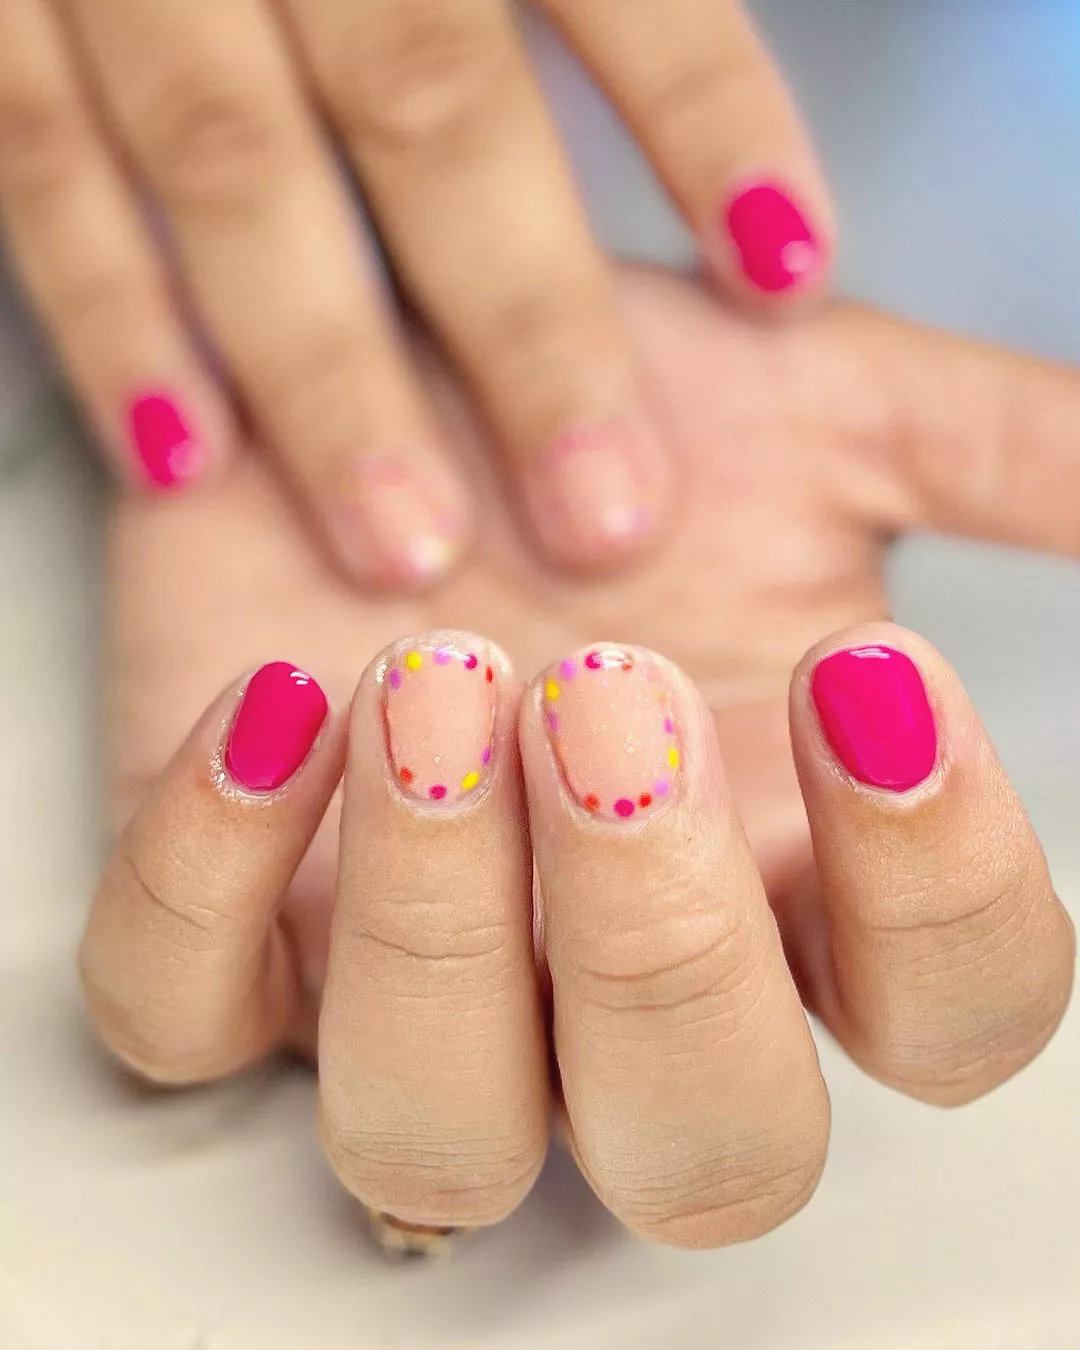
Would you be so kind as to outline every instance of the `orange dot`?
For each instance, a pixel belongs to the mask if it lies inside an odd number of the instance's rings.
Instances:
[[[600,798],[595,794],[589,793],[584,799],[584,806],[591,811],[595,811],[599,809],[600,805]]]
[[[399,777],[404,783],[409,784],[414,781],[414,774],[408,767],[402,767],[399,772]]]
[[[652,803],[652,794],[645,792],[639,798],[639,805],[642,809],[649,807]]]
[[[488,683],[493,683],[494,675],[492,667],[490,665],[486,667],[485,674],[485,678]]]

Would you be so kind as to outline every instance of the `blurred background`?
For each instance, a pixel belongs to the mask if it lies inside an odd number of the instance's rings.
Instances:
[[[0,297],[0,1001],[0,1344],[3,1350],[282,1350],[286,1347],[609,1350],[1075,1350],[1080,1341],[1080,1173],[1074,1127],[1080,1091],[1080,1018],[1074,1013],[1048,1053],[1016,1082],[970,1111],[946,1116],[890,1095],[862,1078],[827,1042],[821,1050],[834,1101],[832,1160],[813,1205],[779,1232],[746,1248],[691,1256],[645,1247],[619,1234],[559,1157],[524,1212],[441,1267],[387,1269],[364,1247],[350,1207],[322,1164],[312,1130],[310,1087],[300,1076],[274,1075],[189,1098],[123,1098],[96,1074],[80,1034],[70,955],[99,856],[94,773],[102,488],[7,287]],[[947,327],[1080,364],[1080,9],[1074,0],[758,0],[753,6],[799,90],[834,180],[843,228],[841,286],[850,294]],[[905,542],[893,562],[898,618],[926,634],[959,669],[1040,829],[1062,896],[1080,911],[1080,567],[991,548],[926,539]],[[691,247],[610,116],[542,30],[529,31],[596,222],[611,247],[626,255],[685,264]]]

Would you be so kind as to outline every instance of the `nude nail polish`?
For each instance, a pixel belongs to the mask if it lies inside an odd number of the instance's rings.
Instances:
[[[657,522],[642,458],[651,452],[645,435],[620,422],[575,427],[562,434],[535,466],[538,505],[545,518],[539,523],[543,532],[553,540],[558,551],[586,558],[634,547],[652,532]]]
[[[648,652],[600,644],[555,664],[543,678],[540,693],[545,727],[567,793],[580,808],[600,819],[621,823],[641,819],[662,810],[678,793],[682,768],[682,746],[673,697],[658,662]]]
[[[742,188],[728,201],[724,214],[724,225],[729,239],[734,246],[740,268],[746,280],[757,289],[767,294],[777,295],[807,284],[820,274],[824,266],[824,253],[821,243],[809,221],[786,190],[775,182],[759,182]]]
[[[909,656],[887,646],[870,645],[837,652],[818,663],[811,680],[811,693],[826,740],[848,773],[862,784],[898,792],[908,791],[926,780],[936,764],[938,743],[935,722],[921,675]]]
[[[363,456],[351,463],[340,483],[335,524],[343,553],[362,570],[387,581],[422,586],[436,581],[452,567],[464,544],[464,524],[452,507],[441,502],[429,483],[425,483],[413,465],[391,457]]]
[[[184,416],[177,401],[166,393],[144,393],[132,399],[128,412],[129,435],[144,476],[150,486],[163,490],[177,489],[197,477],[204,465],[205,455],[190,423]]]
[[[262,793],[276,791],[297,773],[311,752],[328,713],[328,703],[322,690],[310,675],[285,661],[263,665],[249,680],[233,720],[224,751],[224,768],[233,782],[251,792]]]
[[[416,640],[397,649],[380,671],[387,754],[392,781],[405,798],[434,807],[455,807],[480,796],[488,784],[493,766],[493,735],[501,663],[483,641],[464,634],[450,634]]]

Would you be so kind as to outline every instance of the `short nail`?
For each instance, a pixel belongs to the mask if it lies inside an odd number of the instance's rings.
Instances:
[[[154,393],[137,396],[131,401],[128,417],[130,437],[145,478],[150,485],[162,489],[177,488],[195,478],[203,467],[204,457],[203,448],[176,401],[164,394]]]
[[[573,800],[588,813],[609,821],[629,821],[658,811],[675,796],[680,782],[682,750],[674,699],[658,663],[647,653],[627,648],[597,646],[558,662],[544,675],[541,694],[545,726],[566,789]]]
[[[779,294],[804,284],[820,272],[823,264],[822,246],[809,222],[790,196],[780,187],[772,183],[759,183],[741,190],[728,202],[725,213],[726,231],[735,248],[743,275],[756,288],[770,294]]]
[[[454,636],[421,639],[397,649],[381,671],[386,744],[392,777],[399,791],[407,798],[442,807],[454,806],[478,795],[489,781],[492,769],[493,741],[499,667],[487,645],[476,639]]]
[[[934,718],[919,670],[907,655],[889,647],[872,645],[837,652],[821,661],[811,679],[811,694],[827,741],[849,774],[861,783],[900,792],[914,788],[930,775],[937,759],[937,736]]]
[[[449,570],[461,551],[464,526],[452,509],[439,503],[430,486],[422,480],[416,467],[391,458],[362,457],[349,466],[339,488],[338,531],[344,553],[365,571],[389,581],[421,585],[438,579]]]
[[[299,770],[310,753],[328,712],[327,698],[312,677],[288,663],[278,662],[262,666],[251,678],[244,692],[227,740],[224,761],[228,776],[242,788],[254,792],[269,792],[280,788]]]
[[[445,1226],[423,1225],[412,1224],[399,1220],[388,1214],[365,1207],[370,1232],[375,1241],[385,1254],[394,1257],[432,1257],[445,1255],[454,1243],[454,1239],[465,1233],[465,1229]]]
[[[633,546],[652,531],[656,520],[641,459],[648,451],[649,435],[622,423],[574,428],[564,433],[537,462],[536,471],[541,477],[537,494],[542,508],[550,513],[550,523],[544,522],[545,531],[557,534],[561,547],[586,557]]]

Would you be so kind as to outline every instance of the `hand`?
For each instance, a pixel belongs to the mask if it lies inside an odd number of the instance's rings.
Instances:
[[[291,652],[316,672],[340,707],[364,663],[403,632],[473,623],[495,636],[527,674],[607,633],[672,655],[687,675],[660,663],[676,699],[686,775],[667,811],[637,806],[629,828],[585,815],[579,755],[567,753],[570,802],[551,763],[535,692],[526,702],[521,735],[555,1004],[554,1035],[577,1155],[603,1199],[631,1226],[675,1242],[707,1244],[759,1233],[802,1203],[817,1177],[827,1126],[823,1087],[761,899],[764,885],[798,992],[870,1074],[918,1098],[949,1105],[972,1099],[1020,1068],[1053,1032],[1072,979],[1072,928],[1052,894],[1037,844],[954,677],[925,642],[876,621],[886,610],[881,568],[889,536],[927,524],[1080,552],[1073,509],[1080,471],[1070,432],[1080,410],[1078,377],[841,307],[797,328],[767,331],[730,320],[689,287],[647,276],[626,283],[627,315],[694,491],[684,532],[637,578],[587,589],[542,578],[498,524],[484,539],[485,554],[436,600],[395,604],[363,601],[329,584],[256,464],[244,467],[212,497],[123,504],[113,541],[113,760],[119,816],[143,806],[123,836],[92,913],[82,959],[91,1005],[106,1043],[143,1073],[169,1083],[224,1076],[286,1042],[314,1051],[316,1018],[326,990],[320,1071],[331,1153],[345,1181],[370,1203],[413,1222],[482,1223],[499,1216],[527,1189],[542,1147],[545,1082],[527,923],[519,906],[524,860],[510,724],[518,688],[507,670],[497,744],[504,775],[452,831],[431,811],[411,811],[385,788],[375,670],[362,683],[353,726],[344,851],[330,812],[291,885],[286,882],[341,772],[344,726],[333,723],[293,789],[267,808],[209,789],[208,763],[238,695],[236,671]],[[867,642],[906,651],[930,693],[938,756],[927,778],[925,712],[921,763],[880,789],[888,774],[843,738],[843,710],[825,687],[816,710],[809,678],[826,654]],[[431,983],[466,968],[497,985],[500,1011]],[[490,1074],[463,1068],[462,1018],[482,1039]],[[158,785],[147,791],[206,703],[227,684]],[[446,885],[464,856],[485,885]],[[419,1102],[430,1130],[410,1133],[404,1102]],[[332,952],[329,915],[340,866],[341,900]],[[505,938],[500,957],[482,954],[484,932]],[[718,749],[690,679],[712,710]],[[665,1144],[677,1119],[683,1144],[674,1156]]]
[[[13,256],[103,440],[125,479],[159,489],[183,486],[222,461],[237,437],[234,392],[339,562],[357,581],[412,587],[437,580],[466,546],[475,517],[467,479],[440,431],[358,228],[336,143],[343,147],[409,295],[444,345],[491,429],[543,550],[566,565],[613,565],[642,549],[664,517],[667,460],[618,314],[608,266],[588,232],[560,147],[514,25],[510,0],[153,0],[10,1],[0,12],[0,208]],[[783,304],[822,287],[833,236],[826,190],[780,76],[735,0],[537,1],[613,96],[731,293],[749,304]]]

